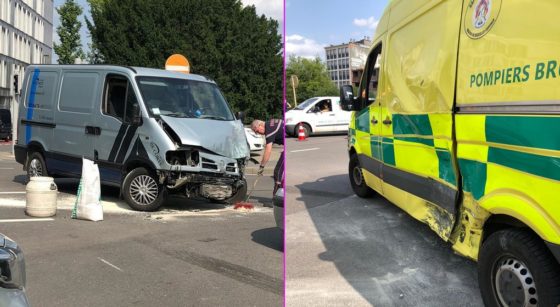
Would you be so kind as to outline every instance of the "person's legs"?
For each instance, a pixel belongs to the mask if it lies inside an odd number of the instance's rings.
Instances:
[[[274,194],[279,186],[283,186],[284,161],[284,152],[282,152],[276,164],[274,171],[274,175],[273,177],[275,182],[274,185]]]

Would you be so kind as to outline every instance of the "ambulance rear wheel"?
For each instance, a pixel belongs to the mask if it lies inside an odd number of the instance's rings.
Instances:
[[[484,241],[479,255],[478,266],[478,276],[480,289],[485,306],[558,306],[560,302],[560,266],[542,240],[532,233],[519,229],[500,230],[492,234]]]
[[[128,173],[123,183],[122,194],[125,200],[132,209],[139,211],[155,211],[162,205],[166,197],[164,187],[158,183],[157,176],[145,168],[139,167]]]
[[[353,190],[357,196],[364,198],[372,197],[375,192],[371,188],[367,186],[359,161],[357,154],[352,154],[350,158],[349,167],[349,176],[351,185]]]

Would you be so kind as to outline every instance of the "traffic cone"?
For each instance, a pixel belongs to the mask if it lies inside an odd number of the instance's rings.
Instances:
[[[304,129],[302,124],[299,125],[298,136],[298,141],[306,141],[306,138]]]

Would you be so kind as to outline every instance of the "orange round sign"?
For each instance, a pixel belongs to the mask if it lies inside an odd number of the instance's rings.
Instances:
[[[190,73],[190,65],[187,59],[187,58],[180,54],[173,54],[166,60],[165,67],[166,70],[181,72],[186,73]]]

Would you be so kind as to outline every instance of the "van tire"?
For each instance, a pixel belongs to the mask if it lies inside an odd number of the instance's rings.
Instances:
[[[560,266],[544,243],[542,239],[528,231],[520,229],[509,229],[498,231],[490,235],[483,243],[478,260],[478,276],[480,289],[485,306],[503,306],[499,294],[513,296],[519,295],[521,302],[527,301],[533,305],[544,306],[558,306],[560,302]],[[499,291],[500,280],[507,283],[503,290]],[[500,279],[496,283],[496,277]]]
[[[39,152],[31,152],[27,160],[26,170],[28,177],[41,176],[48,176],[48,174],[46,164],[42,154]]]
[[[132,169],[126,176],[123,183],[122,194],[124,199],[131,208],[138,211],[154,211],[160,208],[166,198],[165,188],[160,184],[158,182],[157,178],[154,173],[143,167]]]
[[[358,157],[355,153],[350,156],[349,167],[349,177],[352,188],[356,195],[362,198],[367,198],[372,197],[375,193],[366,183],[361,168]]]

